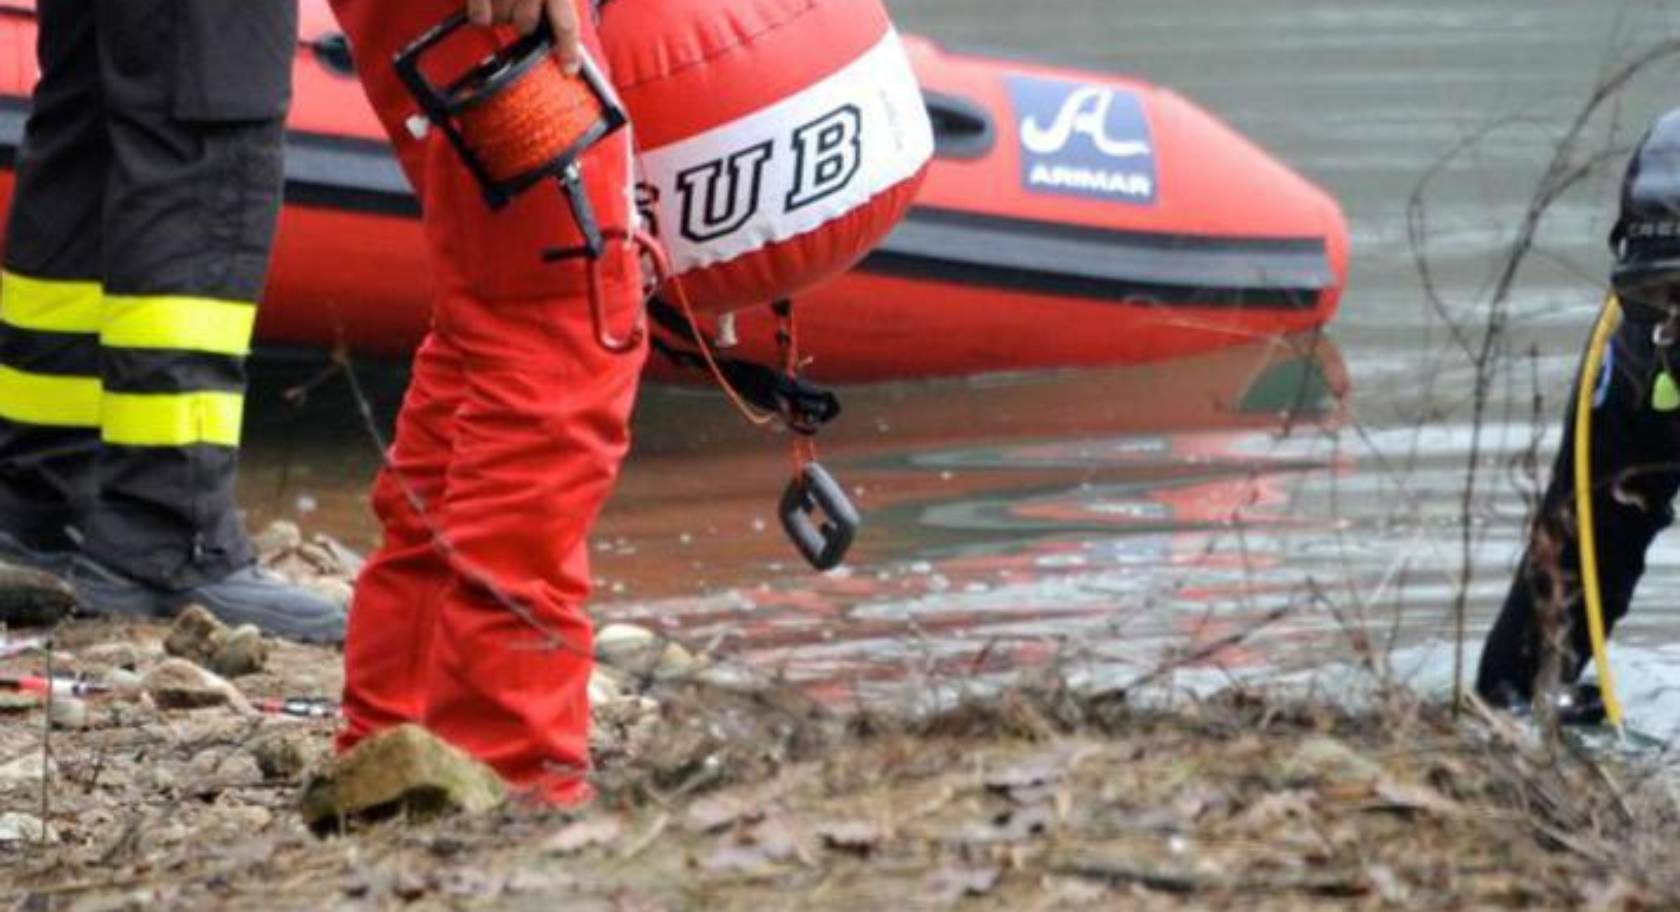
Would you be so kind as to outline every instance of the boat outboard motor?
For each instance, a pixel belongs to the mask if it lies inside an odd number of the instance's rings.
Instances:
[[[1632,157],[1624,179],[1620,215],[1609,239],[1615,259],[1611,282],[1628,320],[1659,325],[1680,322],[1680,109],[1674,109],[1657,120],[1640,143]]]

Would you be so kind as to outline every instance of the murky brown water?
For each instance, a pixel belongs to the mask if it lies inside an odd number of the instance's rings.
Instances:
[[[920,0],[893,4],[903,28],[952,44],[1133,73],[1177,89],[1218,113],[1343,199],[1355,238],[1352,287],[1325,349],[1283,340],[1172,366],[866,388],[849,394],[847,415],[825,442],[825,460],[856,488],[870,526],[848,570],[818,578],[801,569],[777,530],[772,509],[786,460],[779,444],[756,438],[711,394],[650,387],[637,417],[638,448],[601,527],[595,562],[604,614],[668,625],[838,694],[967,681],[1056,654],[1093,677],[1123,682],[1171,649],[1209,647],[1179,678],[1185,684],[1320,663],[1345,645],[1344,626],[1364,624],[1395,641],[1397,669],[1432,687],[1450,676],[1447,611],[1459,582],[1459,498],[1469,451],[1468,392],[1473,370],[1426,303],[1407,233],[1408,197],[1446,150],[1497,124],[1426,193],[1428,250],[1449,317],[1478,326],[1487,285],[1562,130],[1604,68],[1680,26],[1671,4],[1534,3],[1529,0],[1421,0],[1354,4],[1339,0],[1086,0],[1024,5],[989,0]],[[1484,495],[1477,503],[1472,606],[1479,628],[1499,600],[1515,553],[1529,485],[1520,458],[1552,424],[1599,293],[1615,183],[1613,168],[1556,204],[1515,296],[1513,330],[1496,381],[1499,399],[1484,434]],[[329,384],[301,411],[280,405],[276,390],[303,375],[271,368],[259,382],[244,494],[256,517],[299,514],[365,548],[376,533],[360,502],[375,459],[349,403]],[[1666,733],[1680,717],[1662,689],[1679,677],[1680,540],[1653,554],[1651,578],[1617,642],[1635,721]],[[1591,145],[1628,141],[1669,102],[1672,66],[1633,86]],[[382,415],[394,405],[401,377],[367,367]],[[1227,638],[1279,614],[1286,615],[1245,645],[1216,648]],[[1319,394],[1345,385],[1353,396],[1339,405]],[[1532,421],[1537,390],[1547,427]]]

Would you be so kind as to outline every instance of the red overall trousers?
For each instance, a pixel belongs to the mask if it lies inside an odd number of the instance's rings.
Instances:
[[[437,130],[417,141],[404,124],[417,111],[390,63],[399,49],[461,7],[463,0],[332,0],[352,44],[364,86],[421,200],[438,290],[430,332],[418,353],[386,467],[374,486],[373,503],[384,529],[383,543],[357,581],[346,645],[345,727],[337,742],[341,750],[389,726],[414,721],[492,765],[512,784],[558,804],[588,796],[588,681],[592,667],[591,624],[582,607],[590,589],[586,535],[607,497],[628,444],[628,421],[646,348],[629,355],[609,354],[594,341],[583,260],[542,263],[543,249],[578,245],[582,236],[552,182],[525,194],[499,213],[491,213],[469,173]],[[586,187],[601,225],[622,230],[630,220],[628,131],[621,131],[582,159]],[[616,326],[628,327],[641,291],[637,259],[620,244],[599,264],[608,312]],[[577,0],[587,49],[602,60],[586,0]],[[487,30],[462,41],[475,57],[489,51],[494,37]]]

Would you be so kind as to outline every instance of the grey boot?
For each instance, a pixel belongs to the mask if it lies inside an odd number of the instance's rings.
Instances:
[[[31,547],[9,533],[0,530],[0,563],[41,571],[62,577],[67,575],[74,555],[72,550],[45,550]]]
[[[134,579],[84,557],[77,557],[70,576],[83,612],[97,615],[165,619],[196,603],[230,626],[255,625],[266,635],[308,643],[340,643],[345,638],[346,606],[294,584],[255,565],[246,566],[221,579],[186,589],[167,589]]]
[[[174,612],[193,604],[199,604],[230,626],[253,624],[268,635],[300,642],[336,644],[344,641],[347,619],[347,606],[286,580],[277,574],[253,564],[232,573],[220,580],[186,590],[175,602]]]

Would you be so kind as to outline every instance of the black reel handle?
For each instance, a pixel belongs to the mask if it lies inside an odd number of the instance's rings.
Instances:
[[[812,567],[820,571],[832,570],[843,562],[861,525],[860,515],[838,482],[817,463],[811,462],[789,483],[780,501],[779,516],[785,532],[801,555]]]

